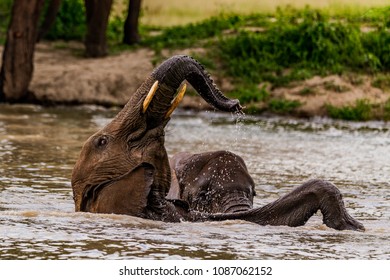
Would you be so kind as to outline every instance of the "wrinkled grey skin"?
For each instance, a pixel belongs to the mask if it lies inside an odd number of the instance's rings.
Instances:
[[[167,153],[164,146],[164,129],[169,120],[166,116],[179,86],[186,79],[203,98],[217,109],[232,112],[241,112],[239,101],[226,98],[217,88],[209,76],[198,62],[187,56],[174,56],[157,67],[112,121],[89,138],[84,145],[72,174],[72,185],[76,211],[107,213],[126,214],[144,218],[169,222],[178,222],[183,220],[195,222],[213,220],[242,219],[262,225],[278,225],[301,226],[318,210],[322,211],[324,223],[330,227],[337,229],[364,230],[364,227],[347,213],[339,190],[332,184],[324,181],[314,180],[306,183],[280,199],[261,208],[253,209],[254,184],[243,161],[239,156],[223,151],[195,155],[181,154],[174,157],[170,166]],[[158,79],[159,86],[153,99],[144,113],[142,109],[144,100],[152,85]]]
[[[232,213],[251,209],[253,205],[253,197],[255,194],[255,185],[253,180],[249,174],[243,159],[237,155],[227,151],[218,151],[199,154],[181,153],[177,154],[170,159],[172,174],[171,188],[167,196],[168,199],[180,199],[186,201],[191,209],[202,212],[209,213]]]

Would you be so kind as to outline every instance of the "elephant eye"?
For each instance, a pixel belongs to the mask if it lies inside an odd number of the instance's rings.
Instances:
[[[108,137],[104,135],[100,137],[95,140],[95,145],[100,148],[101,148],[107,145],[108,143]]]

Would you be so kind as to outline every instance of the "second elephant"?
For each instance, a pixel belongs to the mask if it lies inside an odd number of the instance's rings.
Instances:
[[[322,212],[324,225],[341,230],[364,230],[363,226],[349,215],[346,211],[340,191],[332,183],[321,180],[310,180],[279,199],[262,207],[253,209],[253,198],[255,194],[254,183],[242,158],[236,154],[226,151],[217,151],[198,154],[181,153],[174,156],[170,161],[172,172],[172,179],[171,188],[166,199],[180,199],[189,204],[189,208],[193,210],[211,214],[206,219],[214,220],[239,219],[250,221],[263,225],[277,225],[300,226],[305,224],[310,217],[318,211]]]

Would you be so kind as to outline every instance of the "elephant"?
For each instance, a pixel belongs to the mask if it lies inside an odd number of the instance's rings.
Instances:
[[[171,186],[166,199],[180,199],[186,201],[192,210],[209,213],[232,213],[251,209],[253,205],[253,198],[255,195],[255,184],[252,178],[249,174],[244,161],[241,157],[231,152],[223,151],[208,152],[199,154],[181,153],[176,154],[170,159],[170,163],[172,176]]]
[[[176,55],[166,60],[158,66],[131,97],[119,113],[105,126],[87,139],[82,148],[78,159],[73,169],[71,182],[76,211],[99,213],[125,214],[147,219],[169,222],[189,221],[194,222],[232,220],[239,219],[262,225],[271,225],[302,226],[315,213],[320,209],[325,225],[338,230],[364,230],[364,226],[347,213],[340,191],[330,182],[319,180],[310,180],[279,199],[260,208],[253,208],[253,198],[255,194],[255,185],[242,158],[235,154],[224,150],[199,154],[182,153],[174,156],[170,161],[164,145],[165,138],[164,131],[172,113],[178,105],[186,90],[187,81],[201,97],[216,109],[221,111],[243,113],[239,100],[227,98],[217,87],[210,76],[201,64],[190,56]]]

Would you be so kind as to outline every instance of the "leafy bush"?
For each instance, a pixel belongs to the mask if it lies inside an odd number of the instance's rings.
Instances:
[[[45,37],[46,39],[55,40],[59,39],[68,40],[82,40],[86,30],[85,9],[83,0],[63,0],[55,21],[53,25]],[[4,42],[6,32],[11,15],[11,11],[13,0],[0,0],[0,43]],[[42,14],[41,20],[42,21],[48,7],[49,1],[45,1],[45,5]]]
[[[114,18],[109,21],[107,29],[107,37],[108,41],[115,42],[117,43],[122,42],[123,38],[124,30],[124,17],[116,16]]]
[[[1,0],[0,3],[0,44],[4,43],[6,35],[6,31],[8,27],[8,24],[10,19],[12,7],[13,0]]]
[[[12,8],[13,0],[4,0],[0,1],[0,22],[1,26],[7,24],[10,17]]]
[[[367,54],[372,57],[376,61],[377,67],[382,70],[390,70],[390,34],[388,30],[384,27],[380,27],[377,31],[369,32],[362,34],[362,44],[366,50]],[[390,20],[390,14],[389,17]]]
[[[86,23],[84,2],[81,0],[63,0],[55,21],[53,25],[45,37],[46,39],[55,40],[61,39],[64,40],[82,40],[85,34],[86,30]]]
[[[236,36],[229,37],[220,41],[218,45],[220,57],[224,61],[230,75],[248,80],[260,81],[267,80],[273,82],[277,79],[283,77],[283,69],[307,69],[306,73],[339,73],[346,69],[370,69],[374,71],[382,65],[381,61],[388,59],[384,50],[388,48],[389,44],[384,47],[379,45],[386,42],[381,35],[377,35],[378,43],[378,51],[374,50],[370,52],[365,49],[361,39],[361,33],[358,26],[332,21],[319,12],[306,9],[296,16],[284,17],[284,14],[277,17],[277,21],[262,33],[257,33],[242,31]],[[381,54],[383,58],[378,58],[376,54]],[[297,74],[296,70],[289,73]]]

